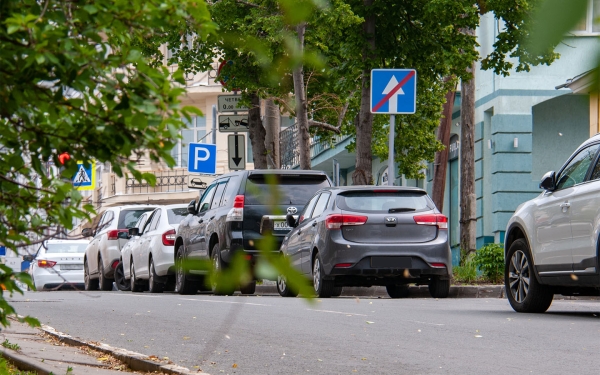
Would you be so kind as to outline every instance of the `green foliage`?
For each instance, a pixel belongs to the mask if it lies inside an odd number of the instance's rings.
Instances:
[[[472,283],[476,281],[478,277],[477,272],[477,266],[473,260],[473,256],[463,257],[460,266],[453,267],[453,275],[454,281],[467,284]]]
[[[0,357],[0,374],[15,375],[35,375],[35,373],[27,371],[21,371],[5,360],[4,358]]]
[[[505,264],[504,257],[504,244],[492,243],[484,246],[478,250],[473,260],[475,264],[482,272],[484,277],[488,280],[494,283],[502,282],[504,275]]]
[[[2,346],[8,349],[15,350],[13,351],[17,351],[21,350],[21,347],[17,344],[10,343],[8,339],[5,339],[3,343],[2,341]]]

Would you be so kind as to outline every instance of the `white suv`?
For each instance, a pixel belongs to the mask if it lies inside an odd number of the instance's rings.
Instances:
[[[505,285],[507,297],[514,310],[518,312],[545,312],[551,304],[554,294],[596,296],[600,295],[600,270],[598,249],[600,230],[600,134],[584,142],[567,161],[557,174],[553,171],[545,174],[540,184],[544,192],[537,197],[520,205],[508,223],[505,239]]]
[[[84,228],[81,234],[85,237],[93,237],[86,249],[84,257],[84,281],[86,290],[93,290],[100,289],[106,291],[112,290],[112,286],[114,275],[114,271],[119,261],[121,253],[121,247],[128,241],[128,229],[134,226],[138,220],[139,216],[145,212],[154,210],[157,206],[133,205],[128,206],[112,207],[106,209],[99,214],[100,219],[93,228]]]

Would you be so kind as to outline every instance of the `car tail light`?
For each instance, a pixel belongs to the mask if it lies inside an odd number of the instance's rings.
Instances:
[[[416,224],[421,225],[429,225],[436,226],[440,229],[448,229],[448,221],[447,217],[442,214],[427,214],[423,215],[417,215],[413,217]]]
[[[128,232],[128,229],[114,229],[116,230],[111,230],[107,232],[108,241],[109,240],[117,240],[118,238],[118,233],[121,232]]]
[[[334,266],[334,268],[348,268],[352,266],[352,263],[339,263]]]
[[[162,241],[163,245],[168,246],[174,246],[176,237],[176,231],[173,229],[170,230],[162,234]]]
[[[111,268],[114,269],[116,269],[119,262],[119,260],[114,260],[112,264],[111,263]]]
[[[49,260],[38,260],[37,265],[38,263],[38,267],[43,268],[51,268],[55,266],[57,262]]]
[[[443,263],[431,263],[430,265],[434,268],[444,268],[447,266]]]
[[[233,207],[229,212],[226,217],[226,221],[243,221],[244,196],[242,195],[237,195],[234,200]]]
[[[367,216],[354,215],[344,214],[332,214],[327,217],[325,221],[327,229],[340,229],[344,225],[352,226],[365,224],[367,220]]]

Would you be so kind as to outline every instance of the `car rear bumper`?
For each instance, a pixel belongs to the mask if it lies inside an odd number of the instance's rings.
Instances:
[[[56,272],[38,268],[33,273],[34,284],[37,290],[42,290],[52,288],[63,285],[84,285],[84,274],[83,270],[78,270],[58,271],[60,274]]]

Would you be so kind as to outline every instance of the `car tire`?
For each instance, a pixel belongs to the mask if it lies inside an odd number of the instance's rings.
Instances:
[[[405,298],[409,297],[410,292],[409,291],[409,285],[405,284],[397,284],[393,285],[386,285],[386,290],[390,298],[395,299],[401,298]]]
[[[98,279],[91,279],[88,266],[87,259],[84,263],[84,289],[87,291],[93,291],[98,289],[99,283]]]
[[[149,287],[148,289],[150,293],[161,293],[164,291],[165,287],[165,283],[159,281],[159,277],[156,273],[153,260],[151,257],[149,267],[149,276],[148,283]]]
[[[124,268],[123,263],[124,262],[120,261],[117,266],[115,270],[115,283],[118,290],[123,291],[129,291],[130,289],[130,285],[125,278],[124,273]]]
[[[102,257],[98,259],[98,264],[99,278],[98,280],[100,288],[103,291],[112,291],[113,287],[113,279],[106,278],[104,275],[104,269]]]
[[[213,294],[218,295],[233,295],[235,286],[227,285],[217,285],[216,280],[218,275],[223,269],[223,263],[220,255],[219,246],[218,242],[213,245],[211,255],[212,271],[213,275],[211,285]]]
[[[429,290],[430,294],[433,298],[447,298],[449,294],[450,288],[450,280],[448,279],[443,280],[438,277],[433,277],[430,282],[429,286]]]
[[[133,260],[130,263],[130,290],[135,293],[139,293],[144,291],[143,284],[142,286],[141,281],[136,278],[135,273]]]
[[[240,290],[241,294],[246,295],[252,295],[255,293],[256,287],[256,282],[254,279],[253,281],[246,284],[240,287]]]
[[[277,279],[277,290],[281,297],[295,297],[299,294],[298,293],[290,289],[284,276],[280,275],[279,275]]]
[[[534,265],[530,253],[529,247],[524,239],[517,239],[510,247],[506,256],[505,273],[505,291],[510,304],[515,311],[526,313],[544,313],[550,306],[553,299],[553,291],[550,287],[540,284],[537,280],[533,270]]]
[[[176,251],[175,270],[176,268],[175,281],[175,292],[181,295],[193,295],[197,293],[198,289],[198,284],[194,281],[189,279],[184,269],[185,257],[182,245]]]
[[[332,295],[332,297],[337,297],[341,296],[341,295],[343,291],[343,287],[334,287]]]
[[[330,280],[324,279],[325,275],[319,253],[317,253],[314,260],[313,267],[313,284],[316,296],[320,298],[328,298],[332,296],[335,288],[334,284],[334,280]]]

